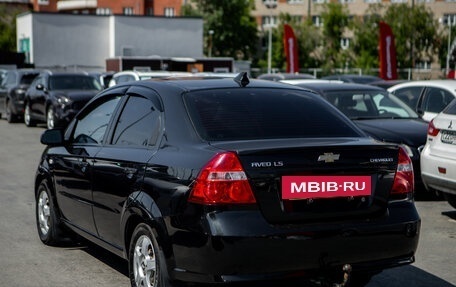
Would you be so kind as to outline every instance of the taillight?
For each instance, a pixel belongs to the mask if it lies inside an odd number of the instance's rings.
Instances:
[[[436,128],[433,122],[433,120],[431,120],[428,126],[427,134],[430,136],[434,136],[433,137],[437,136],[440,130]]]
[[[248,204],[256,202],[246,175],[236,154],[232,152],[219,153],[209,161],[202,170],[197,178],[188,200],[193,203],[208,204]]]
[[[414,189],[414,177],[412,161],[403,147],[399,147],[398,158],[398,163],[391,194],[393,197],[393,199],[407,198],[409,194],[413,193]]]

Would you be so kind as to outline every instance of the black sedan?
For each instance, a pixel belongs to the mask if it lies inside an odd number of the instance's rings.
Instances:
[[[356,123],[362,130],[375,139],[385,142],[400,144],[405,148],[412,160],[417,188],[416,190],[425,191],[421,178],[420,165],[420,153],[426,142],[428,124],[417,115],[414,111],[398,98],[381,88],[369,85],[348,83],[341,84],[335,83],[301,83],[297,85],[317,92],[329,102],[335,106]]]
[[[94,77],[82,72],[59,72],[43,71],[34,79],[26,93],[24,101],[25,110],[24,113],[24,123],[28,126],[34,126],[39,122],[45,122],[49,129],[56,127],[65,127],[82,107],[99,92],[103,89],[99,82]]]
[[[11,123],[15,122],[22,118],[24,113],[24,102],[25,94],[31,83],[39,74],[41,72],[39,70],[29,69],[17,69],[13,70],[7,70],[4,75],[5,79],[1,82],[0,89],[0,115],[5,114],[8,122]]]
[[[368,137],[353,123],[335,108],[316,94],[293,86],[269,81],[249,80],[245,73],[233,79],[196,78],[138,81],[117,85],[102,92],[84,107],[64,131],[57,129],[44,131],[40,141],[48,146],[42,155],[35,179],[36,217],[39,237],[44,244],[55,245],[67,236],[76,233],[128,260],[131,286],[172,286],[178,282],[209,283],[222,283],[307,277],[327,282],[357,285],[365,284],[373,274],[383,269],[412,263],[419,239],[420,219],[414,204],[412,163],[404,148],[397,145],[381,143]]]

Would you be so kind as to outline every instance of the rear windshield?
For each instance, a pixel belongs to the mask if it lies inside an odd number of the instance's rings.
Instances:
[[[211,90],[199,91],[186,94],[184,98],[190,117],[200,137],[208,141],[291,138],[336,137],[357,137],[361,134],[348,119],[344,117],[328,103],[318,96],[301,91],[281,89],[242,89],[238,88],[230,90]]]

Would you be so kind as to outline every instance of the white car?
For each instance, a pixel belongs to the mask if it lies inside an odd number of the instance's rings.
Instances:
[[[426,189],[441,192],[447,200],[450,205],[456,208],[456,101],[454,101],[433,119],[430,121],[428,130],[427,141],[421,155],[420,162],[422,179]]]
[[[123,71],[115,73],[109,83],[109,87],[111,87],[121,83],[129,82],[133,81],[146,80],[154,78],[180,77],[192,76],[192,74],[187,72],[163,71],[145,71],[129,70],[127,71]]]
[[[424,120],[428,122],[444,109],[456,96],[456,80],[425,80],[423,81],[410,81],[398,84],[388,88],[388,91],[398,97],[416,111]]]

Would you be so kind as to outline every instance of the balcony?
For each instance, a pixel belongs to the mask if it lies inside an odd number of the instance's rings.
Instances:
[[[97,0],[61,0],[57,2],[57,11],[75,10],[92,9],[96,9],[97,7]]]

